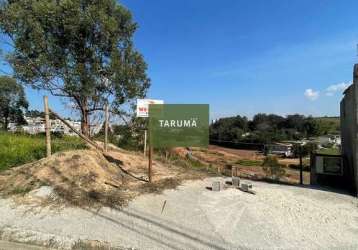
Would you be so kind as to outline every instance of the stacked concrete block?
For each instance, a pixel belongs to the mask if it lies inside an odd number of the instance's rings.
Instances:
[[[252,184],[248,183],[242,183],[241,185],[241,189],[246,192],[252,191]]]
[[[232,177],[232,185],[235,187],[239,187],[240,185],[240,178],[238,177]]]

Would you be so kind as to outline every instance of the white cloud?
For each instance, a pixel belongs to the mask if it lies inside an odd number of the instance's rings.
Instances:
[[[317,99],[318,99],[319,95],[319,91],[315,91],[312,89],[306,89],[304,93],[304,96],[308,99],[312,101],[313,101]]]
[[[330,85],[325,91],[327,96],[332,96],[336,93],[338,92],[342,92],[352,84],[352,82],[346,82],[348,83],[343,82],[342,83],[334,84],[335,85]]]

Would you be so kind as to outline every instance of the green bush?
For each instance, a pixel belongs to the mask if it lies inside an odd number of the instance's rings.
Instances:
[[[304,145],[302,145],[294,144],[293,150],[295,157],[299,157],[300,153],[300,149],[303,157],[309,156],[311,152],[315,152],[316,151],[318,147],[317,143],[311,142],[309,142]]]
[[[263,161],[259,160],[253,160],[241,159],[235,162],[238,164],[244,166],[261,166],[263,165]]]
[[[341,153],[339,148],[322,148],[316,151],[316,152],[321,154],[336,155],[340,155]]]
[[[285,173],[285,171],[284,167],[280,164],[279,163],[277,158],[278,157],[269,155],[269,156],[266,157],[263,163],[263,169],[268,176],[275,180],[279,180]]]
[[[18,133],[15,134],[3,132],[0,132],[0,171],[3,170],[40,159],[46,156],[45,136],[41,134],[39,135],[30,135]],[[87,147],[80,138],[76,137],[66,136],[62,135],[57,136],[53,135],[51,139],[53,140],[51,144],[53,153],[61,151],[76,149],[83,149]]]

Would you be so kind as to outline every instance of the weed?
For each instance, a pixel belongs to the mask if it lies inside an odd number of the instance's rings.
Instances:
[[[11,192],[11,194],[17,195],[22,194],[20,195],[24,195],[31,191],[31,188],[27,187],[15,187]]]
[[[241,160],[237,160],[236,163],[237,164],[244,166],[261,166],[263,165],[263,161],[259,160],[253,160],[243,159],[239,159]]]
[[[28,134],[0,132],[0,171],[8,169],[12,167],[20,165],[40,159],[46,156],[46,152],[45,137],[42,135],[28,135]],[[52,141],[52,152],[55,153],[56,152],[74,149],[83,149],[87,147],[78,137],[64,136],[59,137],[57,136],[53,136]]]

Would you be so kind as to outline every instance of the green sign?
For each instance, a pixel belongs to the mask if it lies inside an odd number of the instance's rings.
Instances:
[[[209,104],[149,104],[149,130],[150,134],[149,137],[151,145],[156,148],[173,147],[207,147],[209,142]]]

